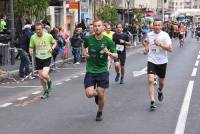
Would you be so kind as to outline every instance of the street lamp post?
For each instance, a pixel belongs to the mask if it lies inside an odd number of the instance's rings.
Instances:
[[[94,0],[93,7],[94,5],[94,19],[96,16],[96,0]]]
[[[15,64],[15,59],[14,44],[15,33],[14,22],[14,13],[13,4],[14,4],[13,0],[10,0],[10,13],[11,27],[11,52],[10,50],[11,58],[11,63],[12,65]]]
[[[164,16],[165,18],[164,14],[165,10],[164,12],[164,2],[165,4],[164,0],[162,0],[162,20],[164,23]]]
[[[80,13],[81,15],[80,10],[81,12],[80,5],[80,0],[78,0],[78,25],[80,22]]]
[[[64,27],[63,25],[64,31],[65,33],[67,29],[66,22],[66,0],[63,0],[63,19]]]
[[[129,12],[130,0],[127,0],[128,12],[127,16],[128,14],[128,25],[129,23]]]

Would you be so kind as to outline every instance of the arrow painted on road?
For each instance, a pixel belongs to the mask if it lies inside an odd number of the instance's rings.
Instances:
[[[144,68],[139,71],[133,71],[133,77],[141,76],[142,75],[147,74],[147,67]]]

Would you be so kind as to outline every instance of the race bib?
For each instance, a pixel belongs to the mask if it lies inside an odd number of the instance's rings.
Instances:
[[[116,50],[118,51],[122,51],[120,52],[124,51],[124,45],[121,45],[117,44],[116,46]]]
[[[48,50],[39,50],[39,55],[40,57],[44,57],[48,56]]]
[[[185,32],[181,32],[179,33],[183,35],[184,33]]]
[[[157,46],[152,46],[151,49],[152,52],[155,53],[159,53],[160,52],[160,48]]]

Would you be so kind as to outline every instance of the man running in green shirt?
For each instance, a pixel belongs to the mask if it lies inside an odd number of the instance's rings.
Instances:
[[[94,28],[95,35],[88,36],[85,40],[84,45],[84,49],[83,53],[87,60],[86,69],[86,73],[84,81],[85,90],[87,98],[95,97],[95,101],[98,106],[98,110],[96,118],[96,121],[101,121],[102,119],[102,114],[104,106],[105,96],[104,98],[105,89],[109,87],[109,82],[108,61],[108,56],[109,56],[114,59],[117,58],[116,48],[111,39],[103,35],[103,22],[100,20],[94,20],[93,24]],[[94,88],[97,86],[97,89]]]
[[[38,70],[41,83],[43,87],[44,93],[41,98],[44,99],[48,98],[49,94],[49,93],[52,89],[52,83],[50,79],[49,73],[53,49],[55,49],[56,45],[56,43],[53,37],[49,34],[44,32],[43,25],[42,23],[36,23],[35,25],[35,29],[36,33],[32,36],[30,40],[30,45],[29,52],[32,56],[33,54],[33,48],[35,51],[35,57],[36,69]]]

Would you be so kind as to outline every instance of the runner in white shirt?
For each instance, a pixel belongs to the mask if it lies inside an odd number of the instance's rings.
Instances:
[[[154,78],[156,74],[159,78],[158,98],[159,102],[163,100],[163,94],[162,90],[164,86],[164,82],[166,71],[168,60],[167,52],[172,52],[172,43],[168,33],[165,32],[161,30],[162,26],[162,21],[159,19],[155,19],[153,25],[154,30],[151,32],[147,34],[147,37],[143,43],[145,49],[145,53],[148,53],[148,61],[147,68],[149,87],[149,95],[151,100],[150,109],[153,110],[156,108],[154,94]]]

